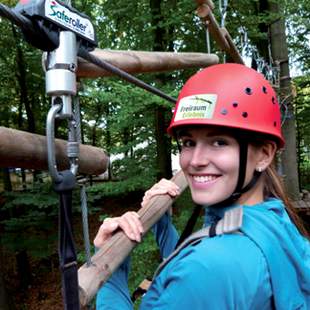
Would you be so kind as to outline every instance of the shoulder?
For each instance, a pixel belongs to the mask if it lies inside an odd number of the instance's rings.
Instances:
[[[194,243],[181,251],[163,270],[157,279],[165,289],[174,287],[173,291],[178,291],[188,295],[193,294],[198,298],[202,298],[205,304],[212,305],[218,305],[219,301],[224,304],[221,309],[230,309],[223,306],[233,304],[240,305],[250,305],[257,298],[257,292],[259,292],[260,298],[264,295],[267,299],[270,291],[269,282],[269,276],[266,261],[259,248],[246,237],[242,235],[232,234],[203,239],[199,242]],[[208,301],[204,296],[208,291]]]
[[[215,274],[217,278],[217,282],[223,284],[222,279],[229,278],[237,283],[242,278],[256,278],[258,283],[261,277],[267,272],[267,265],[263,254],[258,246],[244,235],[238,234],[226,234],[228,235],[217,236],[213,238],[204,238],[195,242],[181,251],[167,266],[174,274],[179,274],[180,277],[189,277],[194,278],[196,274],[199,277],[204,276],[206,281]]]
[[[189,250],[191,254],[184,258],[185,260],[194,261],[202,261],[206,267],[215,270],[219,273],[227,274],[227,272],[231,272],[238,265],[239,272],[248,267],[257,269],[257,266],[261,266],[261,262],[264,264],[265,260],[264,256],[260,249],[253,241],[243,234],[226,234],[224,235],[216,236],[212,238],[203,238],[201,241],[190,246]]]

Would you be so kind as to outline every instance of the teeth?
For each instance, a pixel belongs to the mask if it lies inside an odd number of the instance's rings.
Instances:
[[[218,176],[214,176],[208,175],[210,176],[193,176],[193,179],[197,182],[202,183],[211,181],[216,179],[217,177]]]

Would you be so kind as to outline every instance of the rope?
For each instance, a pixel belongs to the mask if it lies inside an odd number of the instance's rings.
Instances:
[[[84,245],[85,249],[86,261],[87,266],[91,266],[91,248],[89,236],[88,214],[87,198],[85,185],[84,183],[80,185],[80,196],[81,206],[83,233]],[[81,144],[81,129],[80,108],[80,104],[79,99],[78,97],[74,97],[74,118],[76,122],[76,128],[77,142]]]
[[[207,51],[210,55],[211,51],[210,36],[209,30],[207,26],[205,31],[206,37],[206,41]]]
[[[225,26],[225,22],[227,14],[228,0],[224,0],[222,4],[222,1],[220,0],[219,3],[219,9],[221,16],[221,27],[224,28]]]
[[[82,213],[83,231],[84,241],[86,260],[86,265],[89,266],[92,264],[91,259],[91,252],[90,247],[91,249],[89,237],[88,217],[87,198],[85,185],[83,183],[80,188],[80,189],[81,209]]]

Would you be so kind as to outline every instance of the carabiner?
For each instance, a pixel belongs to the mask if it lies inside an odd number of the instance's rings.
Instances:
[[[55,142],[54,144],[55,136],[55,120],[56,116],[61,109],[62,109],[62,105],[60,104],[56,104],[52,105],[48,113],[46,123],[46,130],[47,144],[48,166],[50,174],[54,182],[59,182],[62,180],[62,176],[59,173],[57,169],[55,153]]]

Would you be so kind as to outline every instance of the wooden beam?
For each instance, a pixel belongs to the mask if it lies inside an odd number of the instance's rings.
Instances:
[[[47,157],[46,137],[39,135],[13,129],[2,127],[0,127],[0,167],[15,167],[39,170],[48,170]],[[82,173],[92,175],[98,175],[103,173],[106,171],[108,164],[108,157],[102,149],[95,147],[84,145],[80,145],[79,164],[79,172]],[[55,143],[56,157],[57,167],[59,171],[69,168],[69,162],[66,153],[67,142],[56,138]]]
[[[96,294],[101,285],[105,283],[111,275],[125,259],[137,244],[136,242],[130,240],[122,231],[118,231],[100,249],[91,259],[92,263],[90,266],[84,265],[80,267],[78,273],[80,301],[81,305],[84,306],[88,304]],[[153,197],[147,205],[139,210],[138,213],[142,222],[145,233],[159,220],[172,204],[174,200],[168,195],[161,195],[159,196]],[[172,179],[180,188],[181,192],[188,186],[184,175],[182,171],[179,171]]]
[[[201,68],[216,64],[219,62],[218,56],[214,54],[198,53],[184,53],[162,52],[129,51],[103,50],[97,49],[90,53],[92,53],[97,57],[108,62],[121,69],[129,73],[146,73],[170,71],[189,68]],[[111,75],[112,74],[100,68],[93,64],[87,62],[79,57],[77,76],[81,77],[94,78]]]

